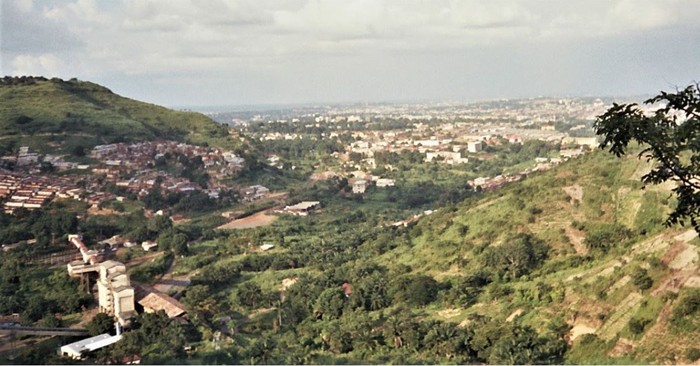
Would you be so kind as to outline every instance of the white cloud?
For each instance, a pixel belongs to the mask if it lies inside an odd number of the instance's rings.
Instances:
[[[693,0],[566,0],[434,0],[303,0],[283,1],[261,0],[139,0],[107,1],[88,0],[35,2],[3,1],[3,41],[0,46],[3,62],[12,74],[28,73],[32,74],[49,73],[86,78],[117,77],[137,77],[189,80],[206,77],[230,78],[232,86],[244,74],[250,87],[256,87],[255,76],[261,85],[270,81],[270,75],[300,84],[324,71],[326,84],[333,83],[333,72],[343,72],[344,85],[361,79],[368,69],[396,71],[395,81],[418,70],[431,70],[429,65],[418,64],[458,54],[471,54],[466,64],[454,63],[455,72],[469,73],[478,70],[485,74],[500,75],[503,68],[518,68],[532,60],[543,60],[543,55],[560,53],[564,44],[573,48],[585,45],[595,51],[607,44],[664,32],[671,34],[698,34],[700,9]],[[557,58],[545,60],[558,70],[585,73],[580,61],[572,60],[559,64]],[[519,57],[510,59],[508,55],[513,48],[518,49]],[[436,77],[446,74],[447,70],[436,70]],[[577,52],[577,57],[584,58],[589,52]],[[318,81],[309,81],[309,85],[319,86]],[[537,72],[539,78],[547,72]],[[689,36],[697,41],[700,36]]]
[[[38,56],[30,55],[17,55],[12,61],[13,75],[35,75],[49,77],[66,77],[62,75],[63,63],[59,58],[52,54],[43,54]]]

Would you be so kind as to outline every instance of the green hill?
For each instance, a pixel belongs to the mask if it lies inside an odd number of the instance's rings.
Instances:
[[[662,224],[675,203],[671,193],[672,185],[643,187],[638,179],[652,167],[647,161],[637,159],[635,153],[620,160],[602,151],[596,151],[541,174],[537,174],[478,199],[468,200],[457,206],[440,210],[417,223],[410,231],[411,245],[399,247],[384,254],[378,262],[388,267],[408,265],[415,272],[428,274],[451,288],[442,295],[443,302],[431,308],[431,316],[439,320],[461,323],[482,316],[532,327],[540,331],[550,328],[559,322],[568,324],[572,348],[567,354],[567,361],[573,363],[601,363],[694,362],[700,342],[700,327],[697,320],[700,313],[700,272],[698,268],[698,238],[693,228],[667,227]],[[485,272],[489,280],[474,284]]]
[[[230,138],[227,128],[199,113],[174,111],[158,106],[122,97],[99,85],[90,82],[73,79],[66,81],[55,78],[50,80],[42,77],[6,77],[0,80],[0,151],[14,148],[19,144],[26,144],[41,151],[59,148],[66,150],[78,144],[88,147],[96,144],[164,139],[233,147],[239,142]]]

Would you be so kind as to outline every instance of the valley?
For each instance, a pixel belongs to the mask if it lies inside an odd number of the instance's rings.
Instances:
[[[0,95],[18,104],[0,111],[0,125],[9,137],[0,139],[3,165],[0,186],[4,211],[0,216],[0,315],[27,326],[72,327],[121,338],[112,345],[79,356],[89,363],[111,363],[136,358],[145,363],[457,363],[534,364],[591,363],[692,363],[700,336],[696,305],[700,292],[697,233],[690,227],[663,225],[676,203],[671,184],[643,186],[639,179],[654,167],[633,153],[619,159],[598,148],[591,123],[607,106],[600,98],[538,99],[441,105],[371,105],[224,113],[213,116],[221,125],[200,114],[176,112],[123,99],[94,84],[77,81],[5,79]],[[89,251],[104,263],[123,263],[130,286],[135,287],[134,315],[115,336],[111,312],[103,310],[95,275],[68,277],[71,267],[98,265],[73,258]],[[39,338],[30,346],[24,346],[31,337],[10,333],[0,338],[2,363],[69,362],[55,354],[60,346],[79,340],[74,337]],[[49,109],[72,113],[47,115],[47,107],[31,98],[22,102],[23,88],[40,88],[58,104]],[[78,233],[87,247],[79,252],[68,240]],[[118,136],[136,122],[148,130]],[[65,118],[88,122],[62,127]]]

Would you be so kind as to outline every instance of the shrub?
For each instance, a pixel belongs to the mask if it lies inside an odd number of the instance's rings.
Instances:
[[[628,324],[629,329],[633,334],[638,335],[643,333],[646,327],[651,321],[648,319],[631,318]]]
[[[648,289],[652,287],[653,281],[648,274],[647,270],[640,267],[636,267],[632,274],[631,273],[632,282],[637,288],[643,291]]]
[[[700,357],[700,349],[694,347],[689,349],[685,352],[685,357],[688,361],[693,362],[697,361]]]
[[[680,326],[687,326],[691,324],[685,321],[686,318],[697,313],[700,308],[700,289],[692,289],[679,299],[673,311],[672,315],[671,320],[675,325]]]

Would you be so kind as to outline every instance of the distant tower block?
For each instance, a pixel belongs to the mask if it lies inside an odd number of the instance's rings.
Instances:
[[[126,325],[137,315],[135,308],[134,288],[130,284],[125,265],[119,262],[110,260],[99,264],[99,278],[97,282],[99,299],[99,310],[115,317],[121,325]]]

